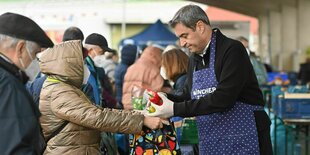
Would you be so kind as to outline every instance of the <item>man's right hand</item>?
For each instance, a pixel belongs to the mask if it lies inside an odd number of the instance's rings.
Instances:
[[[159,91],[158,96],[162,99],[163,103],[162,105],[157,105],[151,102],[149,103],[151,104],[147,106],[151,106],[155,108],[155,112],[149,113],[151,112],[147,112],[143,115],[149,116],[164,118],[169,118],[173,116],[174,114],[174,102],[173,102],[167,98],[165,93],[160,92]]]
[[[153,117],[145,116],[144,118],[144,122],[143,122],[145,126],[153,130],[155,129],[162,128],[163,126],[161,119],[158,117]]]

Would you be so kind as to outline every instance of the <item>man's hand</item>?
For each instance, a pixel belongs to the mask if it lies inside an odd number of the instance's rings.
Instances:
[[[143,122],[145,126],[153,130],[160,128],[164,127],[163,126],[161,119],[158,117],[150,117],[146,116],[145,115],[144,120]]]
[[[174,114],[174,112],[173,107],[174,103],[166,97],[164,93],[159,92],[158,94],[161,99],[163,100],[163,104],[159,106],[153,103],[150,103],[152,107],[153,106],[155,108],[155,112],[151,113],[147,113],[144,115],[149,116],[154,116],[162,118],[169,118],[173,116]]]

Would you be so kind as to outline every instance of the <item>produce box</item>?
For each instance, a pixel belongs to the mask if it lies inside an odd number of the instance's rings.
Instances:
[[[280,118],[285,119],[310,119],[310,95],[309,93],[305,94],[291,94],[285,93],[284,96],[279,98],[278,101],[277,110],[278,108],[277,114]]]
[[[196,121],[195,119],[190,119],[186,118],[188,119],[184,119],[184,122],[182,126],[182,132],[181,139],[180,143],[183,144],[198,144],[199,142],[198,137],[198,133]]]

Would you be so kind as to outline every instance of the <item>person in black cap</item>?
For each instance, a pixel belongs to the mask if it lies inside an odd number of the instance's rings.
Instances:
[[[113,52],[113,49],[109,48],[108,45],[107,41],[105,37],[97,33],[93,33],[91,34],[86,38],[85,43],[86,44],[92,45],[96,45],[100,47],[103,51],[104,52],[106,51]]]
[[[99,34],[95,33],[93,33],[87,37],[85,43],[88,46],[86,47],[90,47],[89,53],[88,53],[94,62],[95,66],[100,68],[104,68],[105,72],[109,79],[110,83],[111,83],[113,88],[114,81],[114,72],[116,65],[112,58],[114,52],[116,55],[116,51],[108,47],[107,41],[106,41],[105,37]],[[114,90],[116,89],[113,89],[113,95],[115,91]]]
[[[98,60],[103,60],[104,58],[104,53],[107,51],[113,51],[112,49],[108,47],[108,45],[107,41],[104,36],[101,35],[97,33],[91,33],[85,40],[85,46],[84,46],[88,51],[88,55],[85,60],[88,67],[92,74],[91,76],[95,76],[95,78],[98,74],[98,77],[104,90],[105,91],[109,92],[110,95],[114,95],[113,94],[112,86],[106,73],[104,68],[100,67],[98,67],[94,61],[95,59]],[[97,86],[99,85],[98,83]]]
[[[113,96],[112,86],[106,73],[104,68],[100,67],[94,62],[95,58],[99,58],[101,61],[106,51],[113,51],[109,48],[105,37],[97,33],[92,33],[85,39],[85,43],[84,47],[88,50],[88,55],[85,59],[86,64],[91,73],[89,79],[87,83],[84,87],[83,90],[88,97],[92,101],[97,105],[99,105],[105,108],[107,107],[111,108],[115,108],[116,104],[116,100]],[[116,154],[117,152],[116,143],[113,144],[114,140],[114,136],[109,132],[101,132],[101,139],[100,146],[101,154]]]
[[[39,69],[36,59],[36,54],[41,52],[41,48],[53,47],[53,43],[41,28],[33,21],[27,17],[13,13],[5,13],[0,16],[0,104],[0,122],[1,126],[0,131],[0,150],[1,154],[24,154],[26,155],[41,154],[44,148],[45,143],[41,133],[39,122],[39,118],[40,114],[31,97],[26,90],[24,84],[37,73],[38,73]]]

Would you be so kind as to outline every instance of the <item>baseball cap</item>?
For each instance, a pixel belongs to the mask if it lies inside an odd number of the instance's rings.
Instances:
[[[105,37],[97,33],[93,33],[91,34],[86,38],[85,43],[86,44],[96,45],[100,47],[104,50],[106,51],[113,52],[113,49],[109,48],[108,45],[107,41]]]

